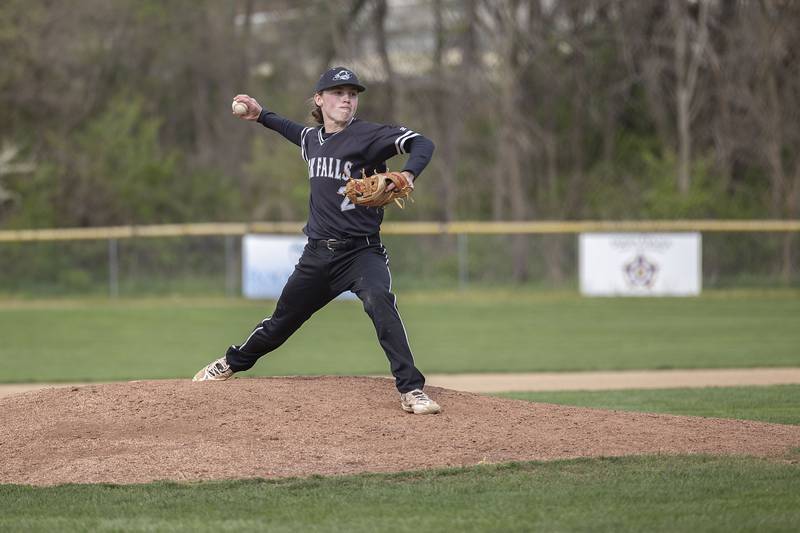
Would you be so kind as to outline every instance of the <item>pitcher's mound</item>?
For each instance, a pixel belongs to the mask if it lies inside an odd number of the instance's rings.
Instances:
[[[780,456],[800,444],[800,427],[742,421],[584,409],[495,398],[431,387],[425,390],[444,407],[439,415],[410,415],[401,410],[392,379],[358,377],[293,377],[241,379],[196,383],[185,380],[148,381],[41,390],[0,399],[0,482],[45,485],[65,483],[136,483],[157,480],[186,480],[323,475],[395,471],[513,461],[661,453],[696,453]]]

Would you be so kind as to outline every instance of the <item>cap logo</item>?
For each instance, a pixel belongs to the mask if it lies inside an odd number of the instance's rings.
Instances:
[[[352,75],[349,71],[345,70],[340,71],[334,75],[332,79],[335,81],[343,80],[347,80],[351,79]]]

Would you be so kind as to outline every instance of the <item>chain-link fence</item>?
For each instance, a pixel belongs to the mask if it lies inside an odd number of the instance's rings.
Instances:
[[[216,296],[236,297],[241,294],[242,264],[242,237],[235,235],[51,241],[0,242],[0,296],[13,297],[93,296],[130,297],[153,295]],[[383,240],[388,250],[395,288],[404,290],[427,289],[464,289],[474,287],[517,287],[576,290],[578,285],[578,234],[468,234],[433,235],[384,235]],[[800,250],[800,241],[791,233],[705,232],[703,236],[703,288],[768,287],[800,287],[800,275],[791,268]]]

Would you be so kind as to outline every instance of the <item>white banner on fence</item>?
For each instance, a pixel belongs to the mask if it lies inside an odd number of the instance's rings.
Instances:
[[[302,254],[307,238],[281,235],[244,235],[242,242],[242,293],[245,298],[258,299],[277,299]],[[352,299],[356,296],[350,292],[346,292],[338,299]]]
[[[700,294],[702,273],[701,258],[701,235],[697,233],[585,233],[580,235],[579,244],[580,293],[589,296],[692,296]]]
[[[270,235],[244,235],[242,243],[242,291],[244,297],[256,299],[263,298],[278,298],[286,282],[293,271],[307,241],[305,237]]]

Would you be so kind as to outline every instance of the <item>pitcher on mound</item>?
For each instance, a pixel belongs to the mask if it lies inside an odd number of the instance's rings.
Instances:
[[[415,365],[407,334],[396,305],[396,297],[391,291],[392,282],[387,252],[379,237],[384,208],[356,205],[344,194],[348,179],[387,172],[386,160],[396,155],[408,153],[409,157],[402,173],[411,186],[429,162],[434,150],[433,143],[419,133],[403,127],[366,122],[355,117],[360,94],[366,90],[352,70],[337,66],[322,74],[315,88],[312,115],[319,127],[305,127],[264,108],[253,97],[238,94],[233,100],[247,105],[246,113],[235,115],[244,120],[255,121],[277,132],[300,148],[300,155],[307,164],[310,189],[308,221],[303,230],[308,239],[298,263],[283,289],[272,315],[261,321],[242,344],[230,346],[224,356],[210,363],[194,376],[194,381],[227,380],[236,372],[250,369],[260,357],[278,348],[314,313],[345,291],[353,291],[362,302],[364,309],[373,322],[379,342],[387,355],[403,409],[414,414],[440,413],[441,407],[423,392],[425,378]]]

